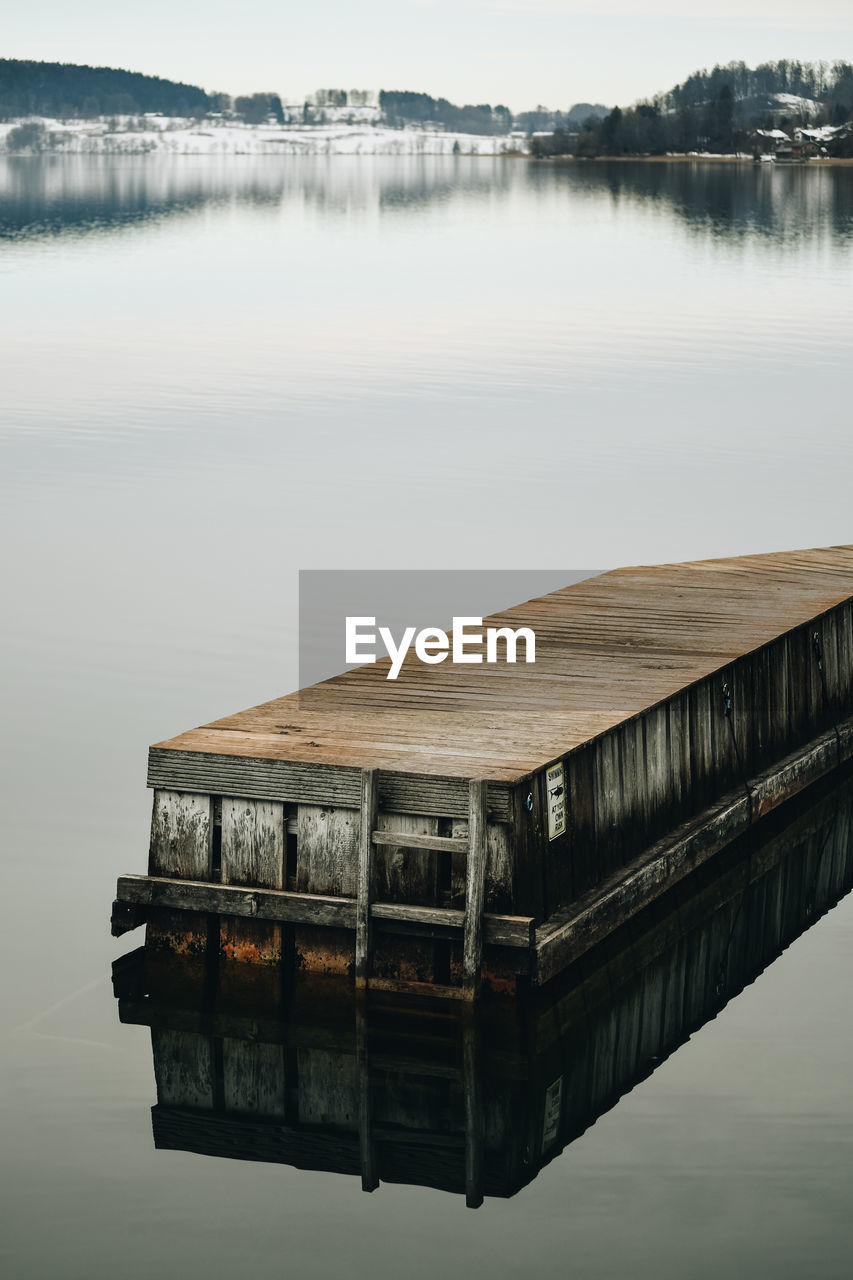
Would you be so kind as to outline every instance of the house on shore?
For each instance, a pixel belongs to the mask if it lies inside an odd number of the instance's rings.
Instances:
[[[781,162],[802,162],[827,156],[829,144],[847,135],[853,127],[850,123],[839,126],[795,127],[790,134],[779,128],[755,130],[750,139],[750,148],[755,159],[771,159]]]
[[[759,160],[769,158],[776,160],[790,160],[793,142],[791,136],[779,127],[771,129],[756,129],[750,137],[750,148],[755,159]]]

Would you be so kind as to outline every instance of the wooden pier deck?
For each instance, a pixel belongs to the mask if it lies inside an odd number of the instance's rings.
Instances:
[[[536,665],[428,666],[407,659],[398,681],[386,681],[387,663],[367,665],[313,687],[308,698],[292,694],[183,733],[150,749],[149,784],[155,791],[149,876],[121,878],[115,926],[133,925],[152,907],[225,913],[295,927],[291,941],[306,966],[350,971],[372,987],[424,980],[434,991],[475,993],[482,972],[498,988],[520,976],[542,983],[577,954],[770,809],[850,757],[853,734],[853,546],[616,570],[493,615],[484,625],[534,628],[537,642]],[[547,770],[557,768],[565,798],[564,830],[549,829]],[[266,949],[272,957],[281,949],[280,927]],[[256,958],[267,952],[253,943],[244,950]]]

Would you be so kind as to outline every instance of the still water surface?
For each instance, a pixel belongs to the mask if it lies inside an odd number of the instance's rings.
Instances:
[[[853,913],[846,900],[516,1195],[469,1213],[447,1192],[389,1184],[365,1197],[357,1178],[152,1149],[150,1108],[155,1096],[149,1031],[117,1022],[109,962],[142,939],[110,940],[106,926],[116,874],[144,869],[148,798],[143,785],[147,744],[295,685],[297,568],[554,568],[708,556],[850,541],[849,337],[853,310],[853,171],[648,165],[534,166],[519,161],[394,159],[143,159],[5,160],[0,167],[0,294],[3,314],[0,515],[5,553],[2,627],[4,868],[2,1258],[11,1277],[298,1275],[512,1276],[556,1269],[573,1276],[846,1276],[850,1238]]]

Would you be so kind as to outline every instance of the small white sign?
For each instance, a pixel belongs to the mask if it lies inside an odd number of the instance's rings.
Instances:
[[[553,840],[566,832],[566,810],[565,781],[563,764],[559,763],[549,767],[546,771],[546,799],[548,814],[548,828],[549,840]]]

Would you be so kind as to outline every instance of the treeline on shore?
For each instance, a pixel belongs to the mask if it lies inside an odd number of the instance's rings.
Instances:
[[[283,124],[284,116],[280,95],[261,92],[232,99],[227,93],[209,93],[199,87],[162,78],[118,69],[81,65],[0,59],[0,121],[35,116],[62,119],[84,119],[117,116],[142,116],[150,114],[187,118],[203,118],[212,114],[229,112],[252,124],[263,123],[271,119]]]
[[[853,119],[853,66],[848,63],[804,63],[781,61],[750,69],[742,62],[714,68],[712,72],[697,72],[670,92],[625,109],[616,107],[602,118],[588,118],[577,131],[558,126],[548,134],[531,138],[531,154],[540,157],[570,155],[588,159],[598,156],[653,155],[702,151],[724,155],[748,149],[750,137],[758,129],[839,126]],[[827,153],[844,156],[853,154],[853,136],[847,134],[826,141]]]
[[[513,115],[506,106],[500,105],[493,107],[488,104],[458,106],[443,98],[436,98],[424,93],[398,90],[392,91],[381,90],[379,97],[379,105],[384,121],[391,127],[402,127],[408,124],[431,125],[438,126],[450,132],[463,132],[482,135],[504,134],[510,132],[513,125]]]
[[[143,74],[110,68],[5,59],[0,59],[0,119],[8,120],[33,115],[57,118],[92,118],[105,115],[159,113],[183,116],[203,115],[215,108],[216,97],[197,87]]]
[[[813,63],[781,60],[750,68],[740,61],[693,74],[669,92],[624,109],[578,103],[568,111],[552,111],[544,107],[515,114],[502,104],[457,105],[424,93],[405,90],[381,90],[374,121],[392,127],[421,126],[452,132],[488,135],[526,134],[534,157],[569,155],[582,157],[661,154],[699,150],[724,154],[744,149],[754,129],[803,124],[843,125],[853,117],[853,65],[845,62]],[[323,124],[326,108],[364,108],[370,95],[363,91],[323,90],[300,106],[284,109],[280,95],[268,92],[237,97],[134,72],[99,67],[0,59],[0,121],[38,116],[68,120],[120,116],[142,128],[146,114],[191,118],[222,116],[252,124],[277,123]],[[826,143],[832,154],[847,154],[853,147],[853,133]]]

